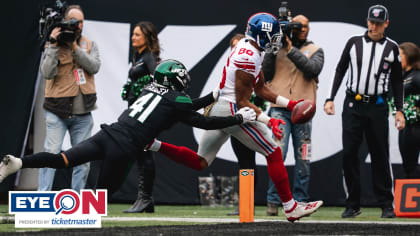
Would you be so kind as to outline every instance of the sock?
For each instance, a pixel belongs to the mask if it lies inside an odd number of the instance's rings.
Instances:
[[[278,192],[280,198],[283,203],[289,202],[290,200],[294,200],[291,193],[289,184],[288,175],[285,167],[283,161],[281,149],[278,146],[275,151],[266,157],[267,161],[267,167],[269,175],[273,182]]]
[[[283,205],[284,210],[287,214],[288,213],[294,210],[297,205],[297,202],[293,199],[289,200],[288,202],[282,203]]]
[[[161,153],[168,157],[170,159],[178,163],[193,169],[198,170],[202,170],[199,157],[197,153],[188,148],[181,146],[176,146],[168,143],[162,142],[159,151]]]
[[[145,147],[145,150],[149,150],[154,152],[158,152],[160,148],[161,144],[161,141],[160,141],[156,139],[155,139]]]
[[[65,160],[62,154],[54,154],[45,152],[41,152],[36,154],[23,157],[22,160],[22,168],[42,168],[46,167],[53,168],[66,168],[66,164],[67,160],[66,158]]]

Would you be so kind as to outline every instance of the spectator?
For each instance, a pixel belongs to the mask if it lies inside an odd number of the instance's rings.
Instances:
[[[420,148],[420,69],[420,49],[414,43],[408,42],[400,44],[401,63],[403,71],[404,91],[404,104],[407,122],[405,128],[399,131],[399,147],[403,162],[404,171],[405,171],[406,178],[420,178],[420,170],[418,163]]]
[[[78,28],[75,32],[74,40],[68,42],[68,32],[64,32],[58,27],[52,30],[41,61],[40,68],[41,74],[46,81],[45,90],[45,99],[44,103],[46,126],[46,135],[44,147],[44,151],[55,154],[61,152],[64,136],[67,130],[69,131],[72,146],[90,137],[93,124],[91,112],[95,107],[96,99],[94,76],[99,70],[100,64],[99,52],[96,43],[82,35],[84,16],[83,12],[80,6],[76,5],[70,5],[65,12],[65,20],[76,19],[78,22]],[[74,167],[72,177],[72,189],[79,191],[85,187],[90,167],[89,162]],[[47,168],[41,168],[39,175],[39,185],[38,190],[43,191],[47,191],[52,189],[53,182],[55,173],[55,169]]]
[[[292,39],[286,36],[286,45],[275,54],[271,53],[267,53],[264,59],[263,66],[264,75],[273,91],[292,100],[298,100],[307,99],[316,102],[316,92],[318,85],[318,76],[322,69],[324,61],[324,53],[322,49],[311,41],[307,39],[309,31],[309,22],[308,18],[302,15],[298,15],[293,18],[293,22],[297,22],[302,24],[301,30],[293,30],[292,35]],[[269,112],[269,116],[285,121],[285,125],[280,124],[280,128],[283,132],[283,136],[281,140],[276,139],[283,153],[284,159],[287,157],[290,135],[293,141],[295,163],[294,174],[294,181],[292,192],[295,199],[302,202],[308,202],[310,198],[309,193],[311,146],[311,137],[312,123],[311,121],[301,124],[293,124],[291,121],[291,111],[272,103]],[[278,215],[278,207],[281,202],[273,182],[269,179],[269,187],[267,193],[267,215]]]
[[[159,42],[156,27],[150,22],[143,21],[136,24],[133,30],[133,33],[131,38],[134,51],[132,59],[132,66],[129,71],[129,77],[128,81],[124,86],[122,95],[124,100],[127,100],[129,107],[136,101],[145,85],[151,82],[151,77],[159,60],[160,50]],[[132,207],[124,211],[124,213],[141,213],[143,212],[154,213],[154,203],[152,194],[155,176],[155,165],[153,152],[147,151],[142,156],[142,158],[138,157],[136,160],[137,171],[138,191],[137,198]]]
[[[396,43],[383,34],[389,23],[388,11],[382,4],[369,7],[367,19],[368,30],[365,34],[353,37],[348,40],[337,66],[331,92],[324,106],[324,111],[329,115],[333,115],[335,111],[333,101],[349,65],[351,65],[346,85],[347,89],[343,109],[342,117],[343,169],[347,193],[346,208],[342,215],[342,218],[354,217],[360,214],[360,165],[358,153],[363,137],[365,137],[371,157],[372,176],[374,190],[382,210],[381,218],[391,218],[395,217],[393,209],[393,182],[389,157],[389,131],[388,118],[389,112],[387,104],[388,84],[391,84],[397,110],[395,120],[395,126],[400,130],[404,128],[405,122],[403,111],[403,90],[402,75],[399,51]]]

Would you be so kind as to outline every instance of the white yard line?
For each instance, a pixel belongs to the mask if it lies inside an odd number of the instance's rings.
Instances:
[[[180,222],[189,222],[208,223],[238,223],[240,219],[230,218],[195,218],[165,217],[102,217],[102,221],[159,221]]]
[[[210,223],[239,223],[239,218],[198,218],[166,217],[103,217],[102,220],[105,221],[159,221],[182,222],[189,222]],[[361,224],[376,224],[380,225],[384,224],[384,225],[388,224],[399,225],[420,225],[420,221],[401,222],[383,221],[322,221],[306,220],[296,221],[301,223],[324,224],[338,223]],[[255,219],[255,222],[287,222],[287,220],[262,219],[261,219]]]
[[[175,222],[208,223],[239,223],[239,218],[207,218],[169,217],[102,217],[102,221],[113,221],[122,222],[145,221],[160,221]],[[352,224],[368,224],[385,225],[389,224],[396,225],[420,225],[420,221],[399,222],[387,221],[322,221],[306,220],[305,220],[295,222],[297,223],[320,224],[345,224],[343,223]],[[255,222],[287,222],[287,220],[261,219],[255,219],[254,223]],[[0,221],[14,222],[14,216],[1,216]]]

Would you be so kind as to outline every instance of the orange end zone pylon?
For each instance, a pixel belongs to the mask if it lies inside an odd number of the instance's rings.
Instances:
[[[254,170],[252,169],[241,169],[239,172],[239,219],[241,223],[244,222],[254,222]]]

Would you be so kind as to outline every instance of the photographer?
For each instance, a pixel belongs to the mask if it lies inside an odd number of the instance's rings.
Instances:
[[[64,22],[77,21],[78,25],[74,31],[68,29],[63,27],[57,27],[53,29],[45,46],[45,50],[41,60],[40,69],[42,77],[46,80],[45,89],[45,99],[44,103],[46,126],[46,136],[44,146],[45,151],[56,154],[61,151],[64,137],[67,130],[69,131],[72,146],[90,137],[93,126],[93,122],[91,111],[95,108],[96,94],[94,80],[94,75],[99,71],[100,63],[98,48],[96,44],[82,35],[84,15],[80,6],[76,5],[71,5],[66,10],[64,14]],[[72,189],[78,191],[84,188],[90,168],[89,163],[86,163],[73,168],[72,185]],[[52,189],[53,182],[55,173],[55,169],[47,168],[41,168],[39,175],[39,185],[38,190],[47,191]]]
[[[293,23],[301,23],[300,28],[293,28],[291,34],[292,38],[290,39],[286,32],[283,32],[285,38],[283,47],[276,54],[272,53],[267,53],[263,62],[263,68],[264,76],[269,83],[269,87],[277,93],[291,100],[298,100],[305,99],[316,101],[316,93],[318,81],[318,76],[322,69],[324,62],[324,54],[322,49],[307,39],[309,31],[309,21],[304,15],[297,15],[292,20]],[[310,198],[308,193],[310,176],[311,138],[312,121],[301,124],[293,124],[291,121],[291,111],[280,107],[272,103],[269,112],[269,116],[285,121],[285,125],[280,124],[280,128],[283,132],[283,136],[281,140],[276,139],[283,153],[284,159],[288,156],[287,155],[290,134],[292,136],[295,156],[295,165],[294,184],[292,192],[294,197],[297,201],[308,202]],[[278,215],[278,207],[281,203],[275,187],[271,180],[269,183],[269,188],[267,192],[267,215]]]

